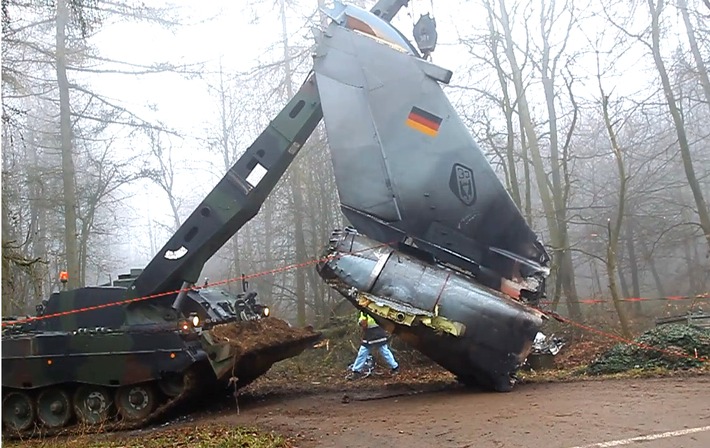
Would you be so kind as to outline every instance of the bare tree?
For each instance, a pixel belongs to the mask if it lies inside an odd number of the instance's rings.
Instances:
[[[150,140],[150,148],[151,160],[157,164],[158,168],[144,168],[141,172],[141,176],[150,180],[162,190],[166,194],[171,210],[171,217],[172,223],[169,229],[173,233],[178,230],[181,224],[180,210],[183,200],[177,195],[175,190],[176,184],[176,167],[173,159],[172,142],[164,142],[160,131],[148,128],[147,132]]]
[[[697,76],[699,77],[708,107],[710,107],[710,80],[703,56],[701,55],[697,40],[695,36],[695,31],[691,21],[687,3],[687,0],[678,0],[678,8],[680,11],[685,27],[691,52],[697,71]]]
[[[307,259],[304,232],[303,214],[305,213],[301,177],[301,164],[295,160],[290,169],[289,179],[293,205],[293,225],[296,255],[296,262],[302,262]],[[293,87],[291,61],[291,50],[289,46],[286,13],[286,0],[280,0],[280,10],[282,30],[286,93],[289,99],[294,95]],[[306,276],[302,268],[295,272],[296,278],[297,320],[298,324],[303,326],[306,322]]]
[[[115,231],[114,227],[105,221],[115,222],[116,216],[106,212],[115,208],[125,196],[119,192],[122,187],[142,177],[142,173],[134,169],[132,160],[120,161],[112,160],[113,142],[108,141],[101,153],[94,154],[90,151],[86,151],[86,155],[81,159],[84,164],[82,171],[86,174],[80,178],[77,188],[78,196],[82,205],[79,209],[77,215],[80,228],[78,241],[79,245],[80,268],[80,284],[87,284],[87,270],[92,253],[98,253],[96,249],[90,251],[90,243],[95,240],[98,235],[110,235]],[[111,264],[100,266],[97,270],[97,276],[100,271],[110,268]]]
[[[691,155],[690,146],[682,116],[677,104],[677,100],[672,88],[660,48],[661,30],[660,18],[665,4],[665,0],[647,0],[648,5],[651,16],[651,49],[654,61],[660,77],[667,105],[673,121],[677,135],[685,173],[696,205],[701,227],[706,239],[710,251],[710,213],[695,172]]]
[[[221,59],[218,71],[218,81],[215,86],[209,86],[210,90],[217,96],[218,126],[213,132],[214,136],[208,137],[208,144],[221,156],[222,162],[221,171],[225,172],[231,168],[236,161],[244,143],[241,138],[243,134],[239,129],[239,113],[243,108],[231,87],[237,80],[230,78],[226,79]],[[229,263],[228,278],[235,278],[241,275],[242,269],[239,233],[236,233],[227,244],[229,251]],[[231,282],[228,287],[232,287]]]
[[[627,183],[628,179],[625,170],[622,150],[618,143],[616,134],[609,113],[609,97],[604,93],[600,73],[598,79],[605,125],[618,171],[619,180],[618,203],[615,221],[609,219],[607,224],[608,236],[606,259],[607,276],[609,281],[609,288],[614,306],[618,315],[623,335],[628,338],[631,334],[628,319],[622,305],[618,286],[616,280],[620,234],[622,229],[626,203]]]
[[[69,24],[69,10],[65,0],[57,0],[56,31],[56,70],[59,93],[60,123],[62,163],[63,199],[65,222],[65,235],[66,263],[69,276],[68,287],[73,288],[80,286],[81,282],[77,238],[78,234],[77,227],[77,207],[74,158],[73,151],[73,141],[69,92],[70,85],[67,75],[67,64],[66,29]]]
[[[567,26],[567,34],[563,41],[563,46],[556,57],[550,59],[551,49],[549,43],[549,34],[554,24],[552,17],[560,17],[555,11],[554,1],[547,10],[543,6],[541,16],[541,25],[543,41],[541,70],[548,109],[552,151],[553,155],[551,169],[554,182],[549,186],[540,146],[540,138],[535,128],[523,79],[523,73],[516,54],[517,46],[513,38],[513,30],[509,12],[504,0],[498,0],[498,14],[495,13],[493,5],[490,0],[485,0],[484,4],[490,17],[496,17],[501,28],[505,52],[510,69],[517,98],[517,108],[530,152],[539,194],[543,205],[553,253],[553,270],[557,275],[558,283],[565,289],[568,307],[571,315],[576,318],[581,317],[581,310],[579,306],[574,277],[574,269],[569,248],[569,241],[567,230],[565,195],[566,188],[561,185],[560,171],[562,167],[558,156],[557,135],[557,119],[555,107],[554,76],[557,70],[556,66],[564,50],[573,21],[570,17]]]
[[[77,74],[121,73],[131,75],[163,72],[176,68],[169,64],[143,67],[99,57],[86,40],[100,28],[100,24],[115,20],[145,20],[163,24],[170,23],[169,14],[130,0],[115,2],[86,2],[78,0],[59,0],[51,4],[8,0],[3,2],[3,90],[7,83],[16,87],[10,96],[4,96],[13,106],[4,107],[4,111],[11,110],[23,123],[24,128],[19,134],[30,135],[56,131],[60,138],[50,145],[60,148],[61,184],[60,191],[62,211],[62,243],[61,268],[69,272],[69,287],[76,287],[82,284],[86,267],[81,264],[87,254],[82,252],[80,239],[85,237],[79,227],[82,209],[92,208],[90,204],[83,204],[78,191],[77,163],[82,163],[77,146],[89,142],[96,148],[101,149],[100,137],[93,135],[88,137],[79,133],[81,128],[110,123],[119,126],[150,126],[147,122],[110,99],[77,82]],[[40,243],[46,235],[41,232],[37,237],[38,243],[32,246],[37,250],[42,250]],[[34,225],[44,219],[42,213],[37,213]],[[49,129],[56,120],[60,125],[54,130]],[[83,229],[87,229],[85,220],[81,225]],[[50,152],[51,148],[47,146],[43,150]],[[29,127],[40,124],[35,130]]]

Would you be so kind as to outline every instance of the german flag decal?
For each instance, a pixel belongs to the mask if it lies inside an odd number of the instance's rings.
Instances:
[[[408,116],[406,122],[407,125],[423,133],[433,137],[437,135],[442,119],[442,118],[436,116],[417,107],[413,107]]]

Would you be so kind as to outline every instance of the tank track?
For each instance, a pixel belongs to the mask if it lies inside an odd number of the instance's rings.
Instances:
[[[284,341],[274,346],[259,347],[240,353],[232,353],[228,370],[217,376],[207,360],[195,363],[186,370],[183,377],[183,387],[180,394],[158,405],[154,411],[144,418],[133,420],[114,420],[119,416],[118,409],[113,398],[115,410],[108,419],[102,423],[90,425],[83,423],[75,416],[76,423],[56,428],[48,428],[41,423],[35,409],[34,422],[31,428],[23,431],[18,431],[3,424],[3,437],[18,439],[59,436],[77,433],[90,434],[139,429],[189,412],[181,412],[185,405],[200,396],[217,396],[221,390],[225,395],[234,388],[242,389],[267,372],[275,362],[297,355],[308,345],[320,338],[320,333],[315,332],[290,341]],[[27,392],[20,389],[3,388],[3,401],[10,392]],[[30,393],[36,408],[39,391]],[[112,387],[109,392],[114,398],[119,387]],[[65,393],[71,388],[78,388],[79,384],[64,387]],[[74,409],[74,398],[70,404]],[[151,384],[156,387],[155,381]]]
[[[193,398],[202,390],[207,387],[216,387],[215,383],[209,385],[205,384],[203,375],[208,374],[214,375],[206,362],[193,365],[185,373],[183,380],[183,388],[180,394],[158,405],[154,411],[143,419],[114,421],[118,416],[118,412],[114,411],[108,421],[93,425],[77,422],[58,428],[48,428],[43,426],[36,415],[33,427],[23,431],[18,431],[3,425],[3,438],[20,439],[69,435],[75,433],[79,430],[82,434],[93,434],[107,432],[122,431],[139,429],[164,420],[172,415]],[[3,389],[3,401],[6,394],[15,391],[24,391],[20,389]],[[111,389],[115,397],[116,386]]]

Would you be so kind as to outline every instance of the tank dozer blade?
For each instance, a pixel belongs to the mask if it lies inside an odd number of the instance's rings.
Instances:
[[[462,274],[378,243],[352,230],[334,232],[328,251],[329,259],[318,266],[319,273],[329,284],[358,308],[373,316],[379,324],[457,376],[461,382],[499,391],[510,391],[515,383],[515,373],[522,365],[532,348],[533,341],[545,318],[543,313],[492,289],[484,287]]]
[[[310,327],[302,328],[292,327],[283,320],[271,317],[261,319],[241,321],[217,325],[202,332],[201,342],[220,384],[236,381],[238,388],[244,387],[269,370],[273,364],[298,355],[318,341],[321,335]]]

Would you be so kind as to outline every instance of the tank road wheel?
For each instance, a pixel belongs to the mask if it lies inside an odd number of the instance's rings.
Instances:
[[[131,421],[141,420],[149,416],[155,409],[157,404],[157,400],[154,388],[151,384],[137,384],[135,385],[129,385],[120,387],[116,394],[116,402],[118,410],[123,419]]]
[[[82,423],[91,425],[105,422],[109,417],[109,413],[113,403],[109,392],[105,387],[90,385],[83,385],[77,389],[74,395],[74,408],[77,416]]]
[[[11,392],[4,397],[2,405],[2,422],[9,429],[17,431],[23,431],[28,429],[33,425],[36,409],[33,401],[28,393],[18,391]]]
[[[161,392],[163,392],[166,396],[170,398],[174,398],[178,396],[183,392],[185,385],[185,380],[184,375],[178,374],[171,374],[166,376],[158,381],[158,386]]]
[[[72,408],[69,396],[66,392],[58,388],[50,388],[42,391],[37,398],[37,410],[38,418],[46,427],[53,428],[63,427],[68,423],[72,416]]]

